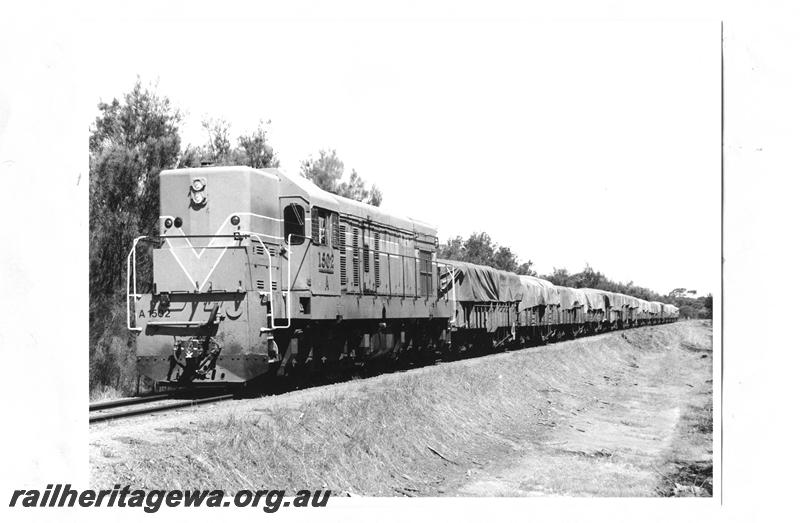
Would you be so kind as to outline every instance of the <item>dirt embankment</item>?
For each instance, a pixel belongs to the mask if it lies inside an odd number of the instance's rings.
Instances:
[[[479,358],[259,399],[211,405],[188,412],[172,412],[141,419],[103,424],[90,428],[93,481],[99,488],[118,483],[147,488],[287,488],[328,488],[339,494],[380,495],[590,495],[613,496],[706,495],[710,492],[711,437],[710,416],[712,367],[710,322],[679,322]]]

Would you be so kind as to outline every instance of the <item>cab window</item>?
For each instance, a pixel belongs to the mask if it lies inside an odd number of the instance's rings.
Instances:
[[[328,216],[325,214],[321,214],[318,218],[318,230],[319,228],[318,243],[322,245],[328,246],[328,237],[327,233],[328,229]]]
[[[312,240],[315,244],[325,246],[329,245],[328,234],[329,213],[326,211],[315,207],[311,209]]]
[[[289,242],[289,236],[292,235],[291,244],[298,245],[304,243],[305,231],[305,212],[302,206],[297,204],[289,204],[284,209],[284,237],[285,241]]]

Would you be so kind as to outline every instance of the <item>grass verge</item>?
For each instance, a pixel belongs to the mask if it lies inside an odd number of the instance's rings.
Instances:
[[[713,407],[710,389],[704,406],[690,406],[686,415],[682,417],[678,437],[674,443],[667,466],[668,473],[662,474],[663,480],[657,491],[660,496],[669,497],[709,497],[713,495],[713,462],[712,458],[713,440]]]

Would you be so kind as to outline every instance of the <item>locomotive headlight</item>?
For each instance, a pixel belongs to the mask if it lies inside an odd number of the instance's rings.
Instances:
[[[231,224],[235,226],[239,225],[240,221],[240,218],[237,216],[235,215],[231,217]]]
[[[166,218],[164,224],[166,229],[167,228],[171,228],[173,224],[173,220],[170,218]]]
[[[193,202],[198,205],[202,204],[205,200],[205,196],[203,192],[193,192],[191,197]]]
[[[205,178],[194,178],[190,186],[189,196],[190,196],[191,205],[195,210],[205,205],[207,200],[206,190],[207,186]]]
[[[178,228],[182,227],[182,220],[180,217],[176,217],[178,218],[175,218],[174,223],[175,227]]]

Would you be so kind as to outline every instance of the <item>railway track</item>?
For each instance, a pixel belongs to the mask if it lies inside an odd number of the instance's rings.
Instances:
[[[94,423],[138,416],[159,412],[190,407],[208,403],[218,402],[233,399],[235,394],[226,394],[194,398],[179,398],[169,394],[159,394],[150,396],[135,398],[128,398],[94,403],[89,405],[89,424]]]

